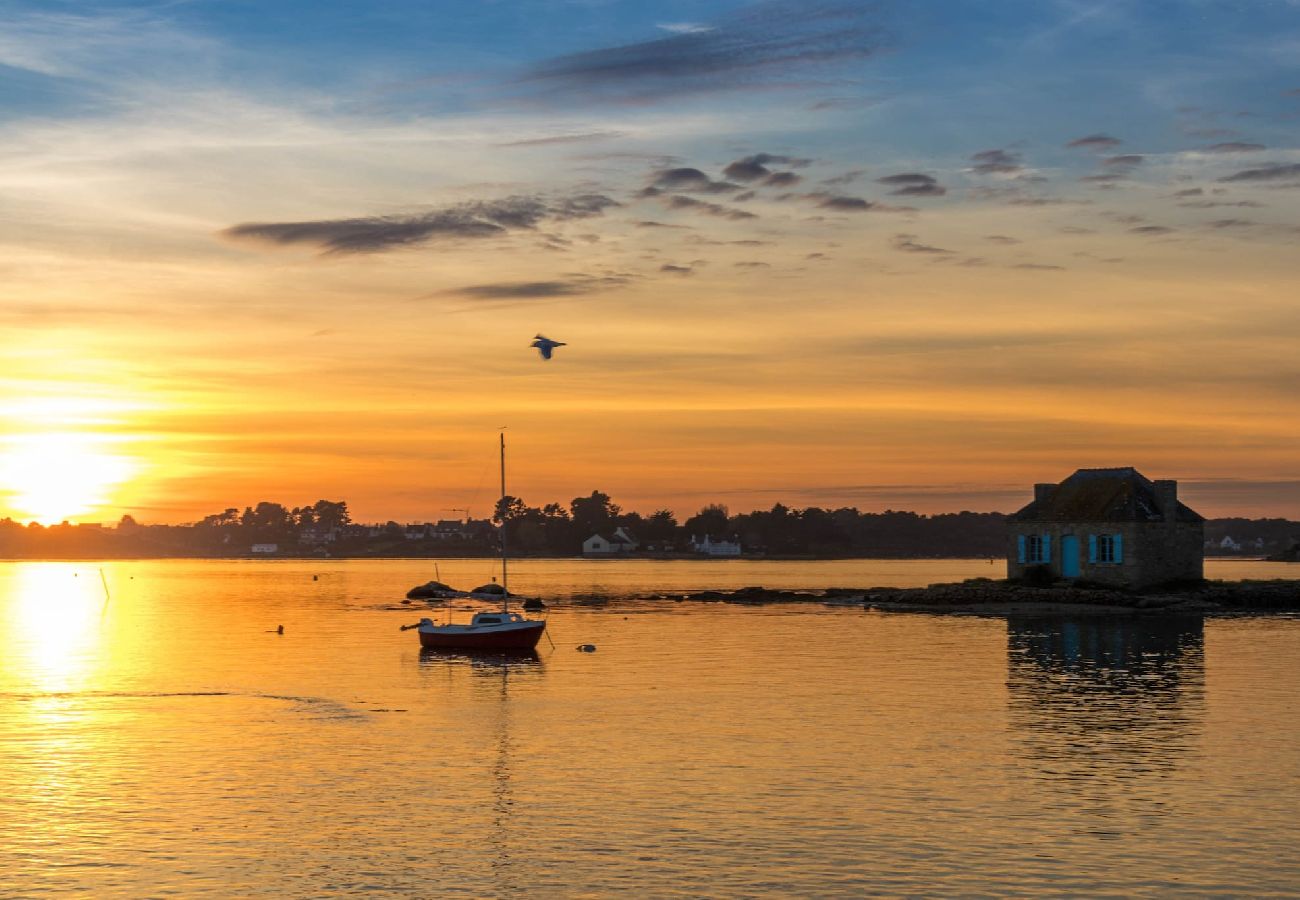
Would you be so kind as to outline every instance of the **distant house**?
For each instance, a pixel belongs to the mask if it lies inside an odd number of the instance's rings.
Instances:
[[[250,550],[251,554],[264,555],[268,555],[278,553],[278,543],[256,543],[251,545]]]
[[[691,551],[713,557],[737,557],[741,555],[742,549],[739,540],[715,540],[706,534],[701,541],[692,535],[690,542]]]
[[[340,529],[335,527],[323,528],[316,526],[311,526],[300,530],[298,537],[299,544],[317,546],[334,542],[338,539]]]
[[[1218,545],[1219,549],[1234,552],[1240,551],[1242,549],[1242,545],[1230,537],[1232,536],[1225,536]]]
[[[1148,479],[1131,467],[1126,468],[1080,469],[1059,484],[1036,484],[1034,500],[1009,518],[1008,578],[1018,579],[1035,569],[1050,577],[1069,580],[1080,579],[1126,588],[1139,588],[1177,580],[1197,580],[1203,577],[1204,518],[1177,500],[1177,481]]]
[[[582,543],[582,551],[584,556],[609,556],[614,554],[613,546],[609,539],[597,533],[592,535]]]
[[[594,534],[582,543],[582,551],[584,556],[608,556],[633,552],[638,548],[639,544],[623,527],[618,527],[613,532],[611,536],[607,538],[600,534]]]

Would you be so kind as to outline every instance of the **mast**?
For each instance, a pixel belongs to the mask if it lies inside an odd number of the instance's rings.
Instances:
[[[502,519],[500,529],[500,541],[502,568],[503,613],[508,613],[508,577],[507,530],[508,508],[504,502],[506,497],[505,466],[505,452],[504,431],[500,435],[500,472],[502,507]]]

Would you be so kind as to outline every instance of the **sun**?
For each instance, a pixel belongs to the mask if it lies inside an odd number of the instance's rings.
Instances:
[[[136,465],[131,459],[114,452],[109,438],[99,434],[67,431],[13,435],[7,439],[7,446],[0,457],[0,494],[9,508],[18,516],[45,524],[53,524],[87,514],[109,502],[111,491],[134,475]]]

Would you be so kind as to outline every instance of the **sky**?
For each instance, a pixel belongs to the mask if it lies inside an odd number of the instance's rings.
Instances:
[[[27,520],[182,522],[267,499],[291,506],[344,498],[359,521],[419,521],[489,513],[495,497],[497,429],[508,428],[510,492],[535,506],[603,490],[626,509],[692,512],[717,501],[737,512],[783,504],[927,511],[1013,510],[1078,467],[1135,465],[1149,477],[1179,479],[1182,498],[1205,515],[1300,516],[1300,2],[1284,0],[938,0],[927,2],[633,2],[629,0],[19,2],[0,0],[0,322],[9,352],[0,376],[0,515]],[[529,345],[537,333],[567,344],[544,362]]]

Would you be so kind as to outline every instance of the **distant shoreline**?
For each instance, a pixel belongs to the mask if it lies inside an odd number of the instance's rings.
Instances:
[[[940,561],[944,560],[983,561],[993,560],[993,564],[1005,563],[1005,558],[973,555],[928,554],[924,555],[811,555],[789,554],[748,554],[715,557],[684,553],[680,554],[629,554],[602,556],[571,555],[567,556],[539,555],[511,556],[511,562],[535,560],[607,562],[634,561],[711,562],[826,562],[864,560],[893,561]],[[313,561],[318,562],[368,560],[490,560],[499,558],[496,554],[396,555],[377,555],[373,554],[325,556],[314,554],[243,554],[151,554],[131,555],[77,554],[61,555],[0,556],[0,562],[95,562],[185,560]],[[1271,559],[1265,556],[1206,556],[1206,562],[1264,562],[1300,566],[1299,561]]]

